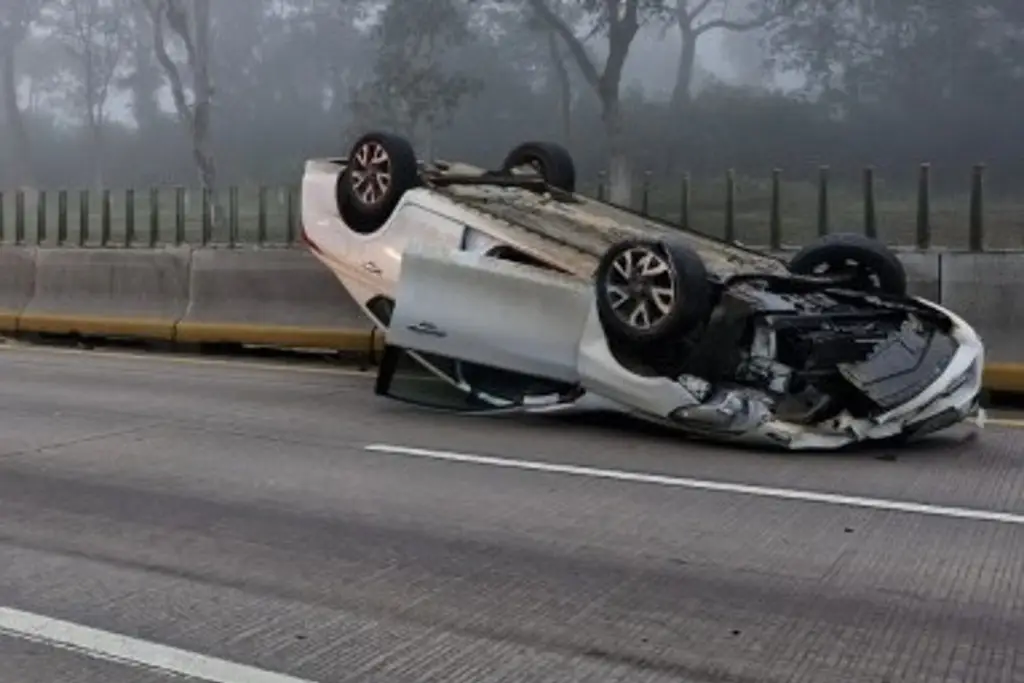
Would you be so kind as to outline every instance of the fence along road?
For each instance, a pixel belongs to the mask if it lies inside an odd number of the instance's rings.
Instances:
[[[940,440],[886,460],[884,451],[808,458],[704,446],[611,422],[469,418],[428,414],[371,398],[369,379],[333,371],[227,362],[8,348],[0,352],[0,407],[6,419],[0,449],[0,652],[22,680],[165,680],[133,668],[160,661],[223,681],[387,681],[608,680],[685,681],[1020,680],[1024,661],[1014,656],[1024,624],[1024,608],[1014,596],[1024,571],[1024,461],[1015,432],[990,429],[974,441]],[[897,511],[892,503],[927,504],[925,510]],[[658,483],[628,480],[633,472],[657,476]],[[166,646],[205,657],[168,657]],[[560,472],[530,470],[537,463],[560,466]]]
[[[914,192],[900,192],[903,178],[881,178],[871,166],[862,169],[856,189],[836,180],[836,172],[823,165],[811,180],[776,169],[766,178],[741,177],[730,169],[717,179],[696,179],[687,174],[673,178],[644,173],[632,201],[633,209],[707,234],[777,250],[832,231],[860,231],[893,245],[926,250],[933,247],[982,251],[987,247],[1023,249],[1020,201],[1002,196],[986,199],[984,165],[976,165],[964,174],[963,192],[934,195],[931,165],[923,164],[918,167]],[[209,191],[183,187],[161,187],[95,191],[53,189],[0,191],[0,242],[10,244],[101,246],[131,246],[231,244],[294,244],[299,232],[299,187],[231,187],[219,194],[222,220],[215,224],[212,218],[213,197]],[[603,175],[580,189],[601,199],[607,192]]]
[[[984,201],[984,166],[975,166],[970,173],[969,193],[959,203],[932,199],[932,169],[920,166],[915,197],[894,203],[872,169],[864,169],[858,202],[833,181],[829,169],[821,167],[815,183],[787,181],[779,170],[767,182],[744,180],[729,171],[718,186],[697,191],[699,184],[684,176],[680,183],[656,183],[649,173],[640,185],[638,208],[649,215],[670,214],[677,223],[717,235],[753,242],[784,255],[789,242],[801,242],[840,226],[850,230],[858,219],[865,233],[892,242],[908,236],[907,227],[913,226],[909,248],[896,245],[909,271],[915,292],[960,312],[982,333],[989,352],[985,386],[995,390],[1024,393],[1024,354],[1018,341],[1024,332],[1024,302],[1014,295],[1024,283],[1024,262],[1019,251],[985,251],[986,242],[1006,243],[1009,235],[1019,235],[1020,210],[1013,203]],[[0,322],[27,331],[56,332],[168,330],[157,338],[328,347],[362,350],[379,347],[352,301],[340,292],[336,312],[326,300],[313,311],[294,307],[313,290],[326,297],[338,287],[323,275],[309,272],[319,266],[289,256],[253,253],[235,258],[218,251],[189,260],[190,303],[186,314],[174,321],[162,313],[156,320],[126,320],[124,315],[74,320],[65,305],[77,295],[64,295],[60,317],[38,309],[37,302],[20,303],[27,280],[19,275],[3,276],[12,292],[0,293],[6,314]],[[16,249],[21,245],[152,249],[170,245],[193,247],[294,246],[298,229],[298,193],[295,187],[245,189],[233,187],[223,192],[223,221],[212,222],[212,194],[183,188],[89,192],[18,192],[0,195],[0,238]],[[275,304],[227,310],[196,290],[209,292],[245,291],[266,293]],[[230,270],[233,264],[264,259],[267,263],[235,270],[244,281],[233,284],[195,263],[207,263]],[[932,248],[935,243],[967,245],[967,252]],[[295,282],[269,279],[284,272],[298,274]],[[24,266],[24,255],[4,256],[0,247],[0,258]],[[794,211],[792,198],[806,201],[801,212]],[[230,319],[216,318],[217,311],[231,310]],[[113,299],[119,312],[132,310]],[[140,253],[137,259],[167,259]],[[120,253],[105,260],[127,260]],[[18,321],[17,309],[30,315]],[[93,291],[92,283],[76,294]],[[758,192],[765,201],[756,208]],[[599,181],[595,193],[605,192]]]

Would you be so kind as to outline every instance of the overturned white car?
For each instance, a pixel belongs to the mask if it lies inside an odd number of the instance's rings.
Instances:
[[[565,149],[550,143],[524,143],[510,153],[499,171],[488,171],[463,164],[419,161],[408,140],[386,133],[368,133],[355,143],[348,158],[309,160],[305,167],[302,190],[303,236],[315,256],[334,272],[355,300],[386,333],[387,345],[378,376],[376,393],[433,407],[473,412],[520,410],[547,411],[590,405],[615,408],[701,436],[771,444],[793,449],[830,449],[861,441],[915,437],[984,417],[979,404],[984,349],[979,337],[959,316],[934,303],[907,295],[907,277],[899,258],[881,244],[854,234],[827,236],[801,250],[789,262],[660,223],[625,209],[575,194],[574,164]],[[428,370],[431,381],[397,372],[409,360]]]

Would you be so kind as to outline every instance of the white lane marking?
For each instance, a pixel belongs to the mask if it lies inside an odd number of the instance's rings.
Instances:
[[[846,506],[913,513],[941,517],[1024,525],[1024,514],[971,508],[951,507],[906,501],[873,498],[804,490],[779,488],[691,478],[545,462],[476,455],[381,444],[372,444],[364,447],[366,451],[428,459],[613,480],[626,482],[650,484],[689,489]]]
[[[314,682],[227,661],[179,649],[10,608],[0,607],[0,634],[31,641],[82,654],[93,658],[139,668],[153,669],[179,677],[185,676],[213,683],[310,683]]]

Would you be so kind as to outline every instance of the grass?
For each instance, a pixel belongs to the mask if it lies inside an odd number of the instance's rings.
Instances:
[[[771,196],[770,180],[738,178],[734,197],[735,238],[752,245],[768,245]],[[817,235],[817,186],[811,182],[784,181],[780,192],[783,242],[788,245],[803,244]],[[916,244],[917,200],[912,192],[891,190],[879,182],[875,202],[879,238],[892,245]],[[933,246],[944,248],[967,248],[968,242],[969,197],[965,194],[957,196],[931,196],[929,218]],[[985,246],[991,249],[1024,249],[1024,201],[988,200],[984,204]],[[725,235],[725,180],[696,180],[690,186],[690,225],[700,232],[719,237]],[[836,183],[829,188],[829,231],[864,231],[863,203],[860,189]],[[44,239],[38,240],[38,195],[25,193],[24,212],[24,242],[56,246],[58,231],[58,192],[48,191],[44,199],[46,209]],[[283,244],[289,241],[288,190],[273,187],[266,192],[266,243]],[[237,191],[237,242],[250,245],[258,241],[260,220],[258,189],[241,187]],[[649,214],[678,223],[681,209],[681,184],[653,181],[646,192]],[[174,243],[176,230],[175,190],[165,187],[159,191],[155,214],[158,226],[156,244]],[[182,219],[185,244],[202,244],[202,194],[190,188],[185,191]],[[126,192],[122,190],[110,191],[109,245],[124,245],[128,228]],[[134,192],[135,218],[133,246],[149,244],[152,208],[148,189]],[[101,193],[91,192],[87,214],[89,229],[85,245],[98,247],[102,240]],[[78,245],[81,216],[78,191],[67,193],[67,244]],[[3,243],[15,242],[16,211],[13,193],[3,194]],[[209,242],[219,244],[229,243],[229,228],[227,219],[213,227]],[[293,240],[299,229],[297,194],[290,199],[293,215],[291,235]],[[636,188],[633,206],[638,209],[643,205],[643,188]],[[584,192],[595,196],[597,187],[582,187]],[[229,208],[228,192],[221,199],[226,212]]]

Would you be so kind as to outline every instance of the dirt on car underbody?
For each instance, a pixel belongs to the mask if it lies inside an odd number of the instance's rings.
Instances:
[[[626,238],[663,236],[683,241],[698,252],[711,272],[723,277],[739,272],[758,272],[784,274],[786,269],[783,263],[770,257],[652,220],[603,202],[578,196],[568,201],[516,187],[505,187],[494,185],[451,185],[435,189],[456,203],[500,223],[503,236],[526,251],[546,257],[576,276],[590,278],[599,260],[611,244]]]

